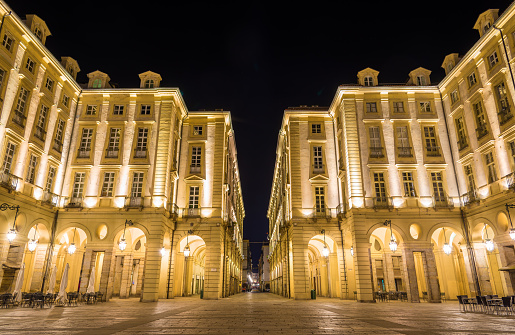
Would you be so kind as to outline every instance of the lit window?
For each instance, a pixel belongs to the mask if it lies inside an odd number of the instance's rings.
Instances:
[[[95,79],[93,82],[92,87],[95,88],[101,88],[102,86],[102,80],[100,79]]]
[[[490,152],[484,155],[488,174],[488,183],[492,183],[498,180],[497,176],[493,154],[493,152]]]
[[[427,113],[431,113],[431,103],[428,101],[422,101],[424,102],[419,102],[419,106],[420,112]]]
[[[101,192],[101,197],[109,197],[113,196],[115,173],[113,172],[105,172],[104,175]]]
[[[54,87],[54,81],[52,79],[48,78],[47,77],[45,84],[45,88],[52,92]]]
[[[411,172],[402,172],[402,176],[404,191],[404,196],[407,197],[416,197],[416,194],[414,184],[414,180],[413,173]]]
[[[31,153],[28,164],[28,168],[26,177],[26,181],[31,184],[34,184],[35,179],[36,171],[38,160],[37,156],[36,156],[32,154]]]
[[[98,106],[96,105],[87,105],[86,110],[86,115],[88,115],[93,116],[97,114],[97,110]]]
[[[496,51],[495,51],[489,55],[488,58],[488,62],[490,69],[494,67],[499,61],[498,56]]]
[[[35,66],[35,62],[30,58],[28,57],[26,62],[25,67],[30,73],[34,73]]]
[[[13,45],[15,40],[6,34],[5,33],[3,39],[2,44],[5,48],[7,50],[10,52],[12,52]]]
[[[317,123],[316,124],[312,124],[311,127],[311,133],[314,134],[320,134],[321,132],[321,124]]]
[[[469,87],[469,88],[473,86],[477,83],[477,81],[476,77],[475,72],[473,72],[469,75],[468,75],[467,79]]]
[[[369,113],[376,113],[377,111],[377,106],[375,102],[367,102],[366,105],[366,112]]]
[[[364,78],[364,86],[373,86],[373,78],[370,76],[368,76]]]

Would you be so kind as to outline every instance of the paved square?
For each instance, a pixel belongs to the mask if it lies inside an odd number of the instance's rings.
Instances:
[[[505,316],[487,315],[480,313],[460,313],[457,302],[448,302],[440,304],[419,303],[413,304],[399,302],[368,304],[340,300],[320,298],[308,301],[298,301],[286,299],[269,293],[246,293],[219,300],[201,300],[197,297],[163,300],[156,303],[141,303],[136,299],[114,299],[107,303],[100,303],[96,305],[80,305],[76,307],[57,307],[42,309],[20,308],[0,310],[0,334],[186,334],[388,334],[515,334],[515,316]]]

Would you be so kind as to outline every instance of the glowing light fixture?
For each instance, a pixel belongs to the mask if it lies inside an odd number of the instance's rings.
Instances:
[[[37,246],[38,241],[36,240],[37,228],[37,223],[36,225],[33,238],[28,242],[28,250],[31,252],[35,251],[35,250]]]
[[[166,250],[164,246],[163,246],[160,251],[161,255],[164,257],[166,254]]]
[[[74,242],[75,238],[76,229],[75,227],[73,236],[72,241],[73,242],[69,245],[67,250],[70,255],[72,255],[74,254],[76,250],[76,246]]]
[[[190,256],[190,249],[188,243],[189,245],[189,239],[188,241],[189,235],[189,234],[193,234],[193,232],[192,230],[188,230],[187,233],[187,238],[186,247],[185,245],[183,252],[185,258],[186,256],[186,258]]]
[[[385,226],[390,226],[391,236],[391,238],[389,244],[390,249],[394,254],[398,247],[398,245],[393,235],[393,230],[391,226],[391,220],[384,220],[386,221],[382,224]]]
[[[353,246],[351,246],[350,251],[351,256],[354,256],[354,253]]]
[[[445,233],[445,228],[441,228],[443,229],[444,239],[444,241],[443,250],[445,254],[450,255],[452,252],[452,247],[447,241]]]
[[[119,244],[118,244],[120,251],[124,251],[126,249],[127,243],[125,239],[126,228],[129,224],[129,226],[133,226],[134,223],[130,220],[128,220],[126,219],[124,227],[124,229],[122,237],[120,240]]]
[[[494,244],[492,240],[488,238],[487,226],[485,223],[484,231],[485,229],[486,238],[484,242],[486,247],[487,251],[492,252],[494,249]]]
[[[322,250],[322,254],[324,257],[328,257],[330,252],[329,253],[329,248],[328,250],[327,245],[325,239],[325,229],[320,232],[324,234],[324,248]]]
[[[13,242],[15,238],[17,233],[16,230],[16,225],[15,227],[16,220],[20,206],[18,205],[10,205],[6,203],[4,203],[0,205],[0,210],[3,211],[8,210],[6,209],[12,210],[16,210],[15,217],[13,223],[13,227],[7,232],[6,236],[10,244],[11,243]]]
[[[513,204],[505,204],[508,215],[508,217],[510,225],[511,229],[510,227],[509,235],[512,240],[515,240],[515,229],[513,226],[509,210],[509,208],[515,208],[515,205]]]

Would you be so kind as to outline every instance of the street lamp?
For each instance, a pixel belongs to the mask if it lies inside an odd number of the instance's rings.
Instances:
[[[166,250],[164,246],[163,246],[160,251],[160,252],[163,258],[166,254]]]
[[[391,226],[391,220],[384,220],[386,221],[382,224],[385,226],[390,226],[391,236],[391,238],[389,244],[390,250],[394,253],[397,249],[398,245],[393,235],[393,230]]]
[[[351,256],[354,256],[354,253],[353,246],[351,246],[350,251]]]
[[[74,228],[73,238],[72,239],[72,243],[68,246],[68,250],[67,248],[69,254],[72,255],[74,254],[76,250],[76,246],[74,242],[76,230],[76,228]]]
[[[189,234],[192,234],[193,232],[192,230],[188,230],[187,233],[187,238],[186,247],[185,245],[183,252],[185,258],[189,257],[190,253],[189,242],[188,237],[189,239]]]
[[[124,251],[126,249],[127,243],[125,239],[125,234],[127,225],[128,226],[133,226],[134,222],[133,224],[132,220],[127,220],[127,218],[125,222],[123,234],[118,246],[119,246],[120,251]]]
[[[511,240],[515,240],[515,229],[513,226],[509,210],[509,208],[515,208],[515,204],[505,204],[508,215],[509,220],[511,229],[510,227],[509,236],[513,239]]]
[[[484,244],[485,242],[485,248],[486,246],[487,251],[492,252],[494,249],[494,244],[492,240],[488,238],[487,226],[485,223],[484,229],[486,234],[486,238]]]
[[[36,239],[37,229],[37,223],[35,229],[33,239],[29,240],[28,245],[28,249],[31,253],[32,252],[36,249],[38,243]]]
[[[445,254],[450,255],[452,252],[452,247],[447,241],[445,233],[445,228],[441,228],[443,229],[444,239],[444,243],[443,250]]]
[[[16,210],[15,217],[13,222],[13,226],[7,233],[7,238],[10,244],[11,243],[13,242],[16,236],[16,229],[15,224],[18,213],[20,206],[18,205],[10,205],[6,203],[4,203],[0,205],[0,210],[3,211],[8,210],[6,209],[12,210]]]
[[[325,229],[320,232],[324,234],[324,248],[322,250],[322,254],[324,257],[328,257],[329,255],[329,248],[328,250],[327,245],[325,239]]]

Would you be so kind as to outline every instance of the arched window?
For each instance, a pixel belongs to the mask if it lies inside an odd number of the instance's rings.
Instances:
[[[149,79],[145,81],[145,88],[154,88],[154,80],[150,79]]]
[[[368,76],[364,78],[364,86],[373,86],[373,78],[370,76]]]
[[[93,82],[93,83],[92,87],[95,88],[101,88],[102,84],[102,80],[100,79],[95,79]]]

